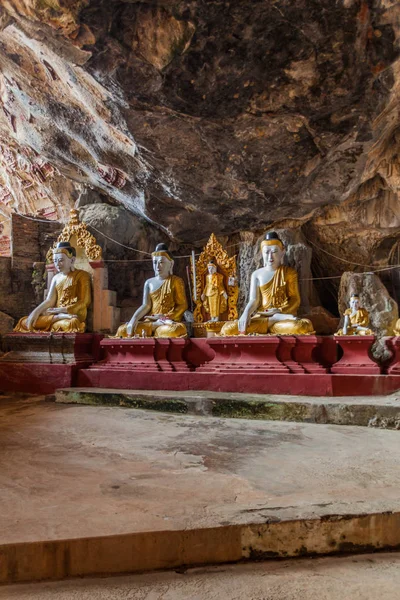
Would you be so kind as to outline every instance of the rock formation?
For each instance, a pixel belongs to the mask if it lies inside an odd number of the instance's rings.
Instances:
[[[399,240],[400,132],[399,124],[400,64],[399,54],[400,6],[395,0],[329,0],[210,2],[179,0],[128,2],[121,0],[2,0],[0,14],[0,254],[6,254],[9,241],[8,220],[11,211],[62,220],[83,191],[91,190],[106,199],[106,204],[128,212],[134,231],[151,231],[151,239],[160,231],[177,244],[201,244],[211,232],[227,237],[244,231],[259,235],[264,228],[300,228],[314,251],[313,274],[340,276],[344,269],[363,269],[362,265],[386,265]],[[104,226],[111,238],[121,234],[121,220],[105,216]],[[93,219],[90,206],[84,206],[84,215]],[[339,259],[319,251],[322,247]]]

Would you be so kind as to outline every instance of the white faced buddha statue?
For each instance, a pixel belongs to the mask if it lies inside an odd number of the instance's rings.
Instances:
[[[29,316],[21,318],[13,331],[25,333],[32,332],[40,333],[45,332],[80,333],[85,332],[86,324],[87,310],[91,302],[91,282],[89,273],[74,267],[76,256],[76,249],[68,242],[59,242],[53,252],[53,259],[57,274],[53,277],[47,297],[44,301],[31,312]]]
[[[186,337],[187,333],[186,326],[181,322],[184,314],[188,307],[183,278],[173,275],[173,269],[174,261],[165,244],[158,244],[152,255],[153,265],[155,276],[145,281],[142,304],[136,311],[129,322],[121,325],[116,333],[116,337],[131,337],[135,336],[164,338],[173,337]]]
[[[243,312],[238,321],[233,321],[225,324],[221,331],[221,336],[229,336],[241,334],[265,334],[269,333],[280,335],[308,335],[314,332],[311,321],[297,317],[297,312],[300,305],[300,296],[296,269],[282,265],[285,252],[283,243],[275,232],[269,232],[261,243],[263,266],[252,273],[251,279],[249,300]]]

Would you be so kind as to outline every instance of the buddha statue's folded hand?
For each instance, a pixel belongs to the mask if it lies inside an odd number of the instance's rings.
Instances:
[[[54,308],[49,308],[45,311],[47,315],[48,314],[53,315],[58,315],[66,311],[64,307],[56,307]]]
[[[257,313],[261,316],[266,317],[270,317],[274,315],[275,314],[280,314],[281,312],[281,310],[276,308],[271,308],[264,311],[257,311]],[[291,317],[290,315],[289,318]]]
[[[36,322],[40,315],[40,311],[35,310],[27,317],[26,322],[26,326],[28,330],[33,331]]]
[[[130,338],[135,331],[138,323],[138,319],[136,319],[132,318],[128,323],[126,327],[126,333]]]
[[[238,329],[239,333],[246,333],[247,325],[248,327],[249,318],[246,314],[244,312],[238,321]]]

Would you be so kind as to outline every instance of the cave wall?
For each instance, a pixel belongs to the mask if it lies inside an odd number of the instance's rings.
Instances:
[[[56,0],[2,0],[0,16],[0,256],[10,253],[12,213],[19,212],[64,222],[72,205],[79,205],[91,223],[110,237],[149,251],[156,241],[168,241],[176,253],[185,255],[192,246],[199,249],[212,231],[228,243],[242,241],[239,269],[245,281],[245,266],[255,251],[251,244],[266,229],[293,229],[313,251],[311,269],[315,277],[339,277],[343,271],[379,267],[391,261],[399,240],[400,138],[400,64],[399,55],[400,5],[395,0],[302,0],[206,2],[198,0],[126,2],[122,0],[82,0],[73,3]],[[122,304],[139,298],[139,290],[150,269],[127,263],[110,263],[110,274]],[[338,281],[321,279],[316,284],[322,303],[333,310],[337,297]],[[115,249],[105,237],[102,242],[111,260],[131,260],[139,255]],[[118,211],[111,219],[111,209],[98,209],[102,204]],[[122,227],[124,218],[136,233]],[[239,299],[244,303],[245,283]]]
[[[41,269],[44,264],[47,251],[61,231],[62,227],[60,223],[33,221],[13,213],[10,227],[12,257],[0,257],[0,311],[9,315],[16,320],[25,315],[29,314],[39,301],[33,285],[34,263],[38,263]]]

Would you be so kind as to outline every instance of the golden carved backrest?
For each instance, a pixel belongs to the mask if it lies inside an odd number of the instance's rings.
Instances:
[[[86,224],[79,220],[78,212],[75,208],[70,211],[70,219],[60,234],[57,240],[49,250],[46,259],[49,264],[53,262],[53,250],[59,242],[68,241],[75,247],[77,253],[76,268],[82,268],[90,262],[102,261],[102,248],[97,244],[96,239],[88,230]]]
[[[196,262],[196,295],[194,315],[194,319],[195,323],[202,323],[205,319],[205,313],[201,297],[204,289],[206,277],[208,270],[208,263],[213,260],[218,272],[222,274],[224,278],[224,286],[228,296],[228,308],[220,317],[220,321],[227,320],[234,320],[238,318],[237,302],[239,291],[236,273],[236,256],[230,257],[228,255],[216,238],[212,233],[207,244]]]

